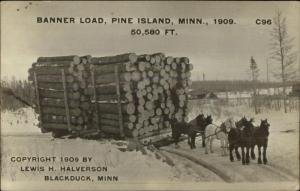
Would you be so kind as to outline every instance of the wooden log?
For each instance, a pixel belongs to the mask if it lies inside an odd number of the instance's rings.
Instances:
[[[97,95],[116,95],[117,91],[116,93],[116,86],[114,85],[106,85],[104,86],[96,86],[95,88]],[[92,87],[88,87],[87,89],[88,93],[87,95],[92,95],[93,93],[93,89]],[[125,91],[125,86],[120,86],[120,93],[123,94],[127,91]]]
[[[117,55],[113,56],[99,57],[94,57],[91,59],[91,63],[94,64],[112,64],[116,63],[129,62],[134,63],[136,62],[138,58],[136,54],[132,53],[129,53],[125,54]]]
[[[42,98],[52,98],[63,99],[64,97],[64,92],[62,91],[49,90],[45,89],[40,89],[40,94]],[[68,98],[71,99],[76,100],[80,99],[80,95],[81,96],[79,92],[69,92],[68,94]]]
[[[117,95],[115,94],[111,94],[113,95],[97,95],[97,101],[104,101],[113,100],[117,100]],[[123,101],[125,98],[124,94],[122,97]]]
[[[51,130],[53,129],[53,130],[57,129],[64,130],[68,130],[68,125],[66,124],[50,123],[43,123],[42,126],[43,128]],[[71,125],[70,128],[72,130],[80,130],[82,129],[81,126],[79,126]]]
[[[36,69],[40,69],[41,68],[43,70],[42,68],[63,68],[67,70],[70,68],[72,68],[77,65],[74,62],[70,61],[57,61],[53,62],[36,62],[32,64],[32,68],[31,72],[32,71]]]
[[[145,83],[145,86],[149,86],[151,83],[150,79],[146,78],[142,81]]]
[[[152,87],[151,86],[147,86],[146,89],[147,93],[151,93],[152,91]]]
[[[49,107],[42,107],[41,109],[42,113],[56,115],[61,115],[65,116],[66,114],[65,108]],[[82,113],[80,109],[78,108],[74,108],[70,109],[70,115],[73,116],[78,116]]]
[[[110,113],[117,114],[118,112],[118,107],[117,103],[97,103],[99,110],[100,113]],[[135,108],[134,104],[122,104],[121,109],[122,109],[122,113],[129,114],[133,114],[135,112]]]
[[[138,61],[145,61],[149,62],[151,58],[151,56],[149,55],[142,55],[138,56]]]
[[[101,75],[95,76],[96,80],[95,78],[95,83],[98,84],[104,84],[115,83],[115,80],[114,75],[110,74],[105,74]],[[120,77],[120,81],[130,81],[132,75],[129,74],[131,73],[122,73],[118,76]],[[90,83],[91,83],[91,79],[90,77],[87,81]],[[128,77],[129,75],[129,79]]]
[[[187,70],[189,71],[193,70],[193,63],[192,65],[191,63],[187,65]]]
[[[181,58],[180,57],[176,57],[174,60],[175,63],[179,64],[181,62]]]
[[[140,61],[139,63],[138,61],[138,67],[139,71],[143,72],[144,70],[145,72],[146,66],[146,62],[144,62]]]
[[[145,109],[143,105],[138,105],[137,109],[139,113],[144,113]]]
[[[154,109],[153,108],[153,102],[149,101],[148,100],[145,104],[145,108],[148,110]]]
[[[138,99],[138,102],[139,106],[144,106],[145,102],[145,99],[142,97]]]
[[[49,98],[45,98],[47,99],[42,99],[41,101],[41,105],[44,106],[62,107],[64,107],[64,100],[62,99],[57,99]],[[69,100],[69,104],[70,108],[76,108],[80,106],[80,104],[79,100]]]
[[[106,113],[102,113],[99,115],[99,119],[104,119],[115,120],[115,121],[119,120],[119,115],[117,114],[110,113],[112,114]],[[132,118],[132,116],[136,117],[134,116],[136,115],[129,115],[123,114],[123,118],[125,122],[131,120],[128,118]]]
[[[49,115],[44,115],[43,117],[43,121],[46,123],[63,123],[67,124],[67,121],[66,116]],[[74,116],[70,116],[71,123],[74,125],[82,125],[83,123],[83,118],[81,116],[77,117]]]
[[[158,74],[154,74],[154,76],[152,78],[152,82],[155,83],[159,83],[160,78]]]
[[[150,61],[150,62],[153,66],[156,62],[155,56],[151,56]]]
[[[70,61],[74,63],[74,64],[78,64],[80,63],[80,59],[79,57],[75,55],[70,55],[72,56],[66,56],[50,57],[39,57],[37,60],[37,62],[50,62],[65,61]]]
[[[131,78],[133,81],[137,81],[141,80],[141,76],[142,77],[140,72],[136,71],[132,72],[131,73]]]
[[[91,109],[91,105],[90,102],[86,101],[85,102],[81,102],[80,104],[80,108],[84,110],[88,110]]]
[[[186,64],[189,64],[189,59],[187,57],[183,57],[179,60]]]
[[[171,65],[173,63],[174,59],[174,58],[169,56],[165,59],[165,63],[168,65]]]
[[[146,89],[145,88],[146,85],[144,81],[140,81],[138,82],[137,83],[137,88],[140,90]]]
[[[81,56],[80,59],[84,59],[88,61],[86,62],[89,63],[91,62],[92,56],[90,55],[84,55],[86,56]]]
[[[129,102],[133,102],[134,100],[132,93],[128,92],[125,94],[125,99]]]
[[[117,120],[105,119],[101,118],[100,123],[100,125],[107,125],[117,127],[119,126],[119,121]],[[125,129],[126,128],[128,127],[128,121],[124,121],[123,125]]]
[[[62,79],[61,75],[37,75],[37,80],[40,82],[55,83],[59,82],[62,83]],[[74,82],[75,78],[73,76],[69,75],[66,76],[66,81],[67,83],[71,83]]]
[[[44,82],[40,82],[39,85],[40,88],[45,89],[59,90],[61,91],[63,90],[63,86],[62,83],[58,82],[60,83],[52,83]],[[66,84],[68,91],[74,90],[72,91],[78,91],[79,89],[79,84],[76,82],[72,82],[74,83],[66,83]]]
[[[164,69],[166,72],[170,72],[171,70],[171,66],[169,65],[165,65]]]
[[[177,65],[174,61],[171,65],[171,67],[173,70],[177,70]]]
[[[134,127],[134,123],[128,123],[128,129],[132,130]]]
[[[90,65],[90,69],[94,71],[96,75],[109,74],[114,73],[114,65]],[[116,63],[119,67],[120,71],[118,72],[123,73],[127,71],[131,71],[129,70],[127,70],[126,64],[130,63],[128,62],[124,62],[126,63]]]
[[[72,67],[68,66],[61,66],[63,67],[55,66],[56,67],[52,66],[52,67],[45,66],[43,67],[34,67],[29,69],[28,72],[31,73],[36,72],[37,75],[61,75],[61,69],[65,69],[65,73],[68,74],[70,74],[71,73],[69,69],[70,68]]]
[[[146,98],[147,96],[147,99],[152,101],[153,99],[153,94],[151,93],[147,93]]]
[[[136,122],[137,118],[135,115],[130,115],[129,117],[129,121],[133,123]]]
[[[81,63],[77,65],[77,70],[80,71],[84,71],[85,69],[85,65],[82,63]]]

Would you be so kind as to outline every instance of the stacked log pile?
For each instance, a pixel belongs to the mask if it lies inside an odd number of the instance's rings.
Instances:
[[[80,131],[84,129],[96,129],[102,132],[123,136],[138,137],[145,137],[154,135],[167,128],[170,128],[172,121],[187,121],[187,104],[189,87],[191,83],[190,77],[193,66],[186,57],[179,58],[175,58],[159,53],[148,55],[138,55],[131,53],[105,57],[94,57],[88,56],[80,57],[76,56],[56,57],[39,58],[29,71],[30,75],[30,79],[36,82],[37,97],[40,107],[37,107],[41,120],[41,127],[48,129],[65,129],[71,125],[71,130]]]
[[[90,55],[81,57],[75,56],[49,57],[42,57],[38,58],[36,63],[33,63],[31,68],[29,70],[29,80],[35,84],[37,105],[36,109],[39,114],[40,122],[40,126],[44,129],[66,129],[70,131],[76,131],[88,128],[88,123],[91,119],[91,105],[89,96],[87,93],[87,79],[89,76],[88,63],[91,59]]]
[[[179,58],[167,57],[162,53],[156,53],[158,54],[146,55],[125,54],[109,57],[92,58],[90,66],[91,73],[93,73],[92,77],[88,80],[95,87],[89,87],[89,91],[94,103],[98,103],[97,112],[95,119],[99,123],[102,130],[111,133],[120,133],[120,123],[123,124],[124,133],[132,137],[150,136],[165,128],[169,128],[172,120],[183,121],[187,121],[187,103],[189,87],[191,83],[190,77],[193,66],[189,62],[189,58]],[[118,113],[118,97],[120,100],[120,106],[123,118],[121,122]],[[118,83],[115,74],[118,69]],[[117,90],[119,89],[119,97]]]

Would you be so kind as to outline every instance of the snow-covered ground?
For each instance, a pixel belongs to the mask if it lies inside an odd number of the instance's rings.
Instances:
[[[119,175],[119,183],[134,183],[149,182],[153,181],[158,182],[163,182],[191,180],[195,179],[195,175],[185,170],[183,165],[175,168],[162,161],[162,159],[157,159],[154,153],[148,150],[146,155],[141,153],[140,151],[122,152],[118,148],[127,143],[126,142],[111,140],[84,140],[79,138],[75,139],[53,139],[49,133],[43,135],[37,126],[38,122],[33,110],[29,108],[25,108],[14,112],[5,111],[1,113],[2,147],[2,181],[43,181],[45,175],[76,175],[76,173],[54,172],[25,172],[20,170],[21,167],[43,165],[47,168],[53,166],[58,169],[61,165],[72,166],[104,166],[108,168],[108,171],[104,173],[86,173],[96,177],[99,175]],[[77,162],[69,163],[62,163],[58,161],[52,163],[22,162],[12,162],[10,158],[16,156],[26,157],[37,156],[54,156],[58,158],[62,156],[85,157],[92,157],[92,162],[88,163]],[[86,174],[81,172],[79,175]]]
[[[156,154],[146,149],[147,154],[143,154],[139,151],[123,152],[117,148],[128,143],[121,141],[71,139],[52,139],[51,134],[42,134],[37,126],[38,122],[37,117],[32,109],[28,108],[24,108],[15,112],[1,111],[1,137],[2,151],[1,155],[2,163],[2,185],[10,186],[12,181],[42,183],[45,175],[90,175],[95,178],[99,176],[106,175],[112,176],[117,175],[119,179],[118,183],[123,184],[132,184],[137,185],[141,183],[145,183],[150,186],[153,183],[160,185],[160,183],[165,186],[176,185],[180,186],[180,182],[197,183],[211,181],[217,181],[217,178],[209,174],[200,166],[195,167],[189,162],[182,161],[174,157],[175,166],[170,166],[154,155]],[[295,111],[291,113],[285,114],[281,111],[274,111],[263,114],[256,115],[246,106],[217,106],[212,103],[200,106],[197,101],[192,101],[191,104],[190,120],[200,113],[211,114],[214,120],[214,123],[219,124],[228,117],[233,116],[236,120],[243,116],[254,117],[258,125],[260,120],[267,118],[271,125],[270,130],[269,145],[267,154],[270,164],[275,167],[295,176],[298,176],[299,162],[299,114]],[[108,167],[107,172],[62,172],[58,170],[62,166],[93,166]],[[41,156],[54,156],[58,158],[54,163],[21,162],[12,162],[11,159],[16,156],[26,157]],[[77,162],[58,162],[61,156],[84,157],[91,157],[93,161],[85,163],[81,161]],[[43,166],[47,168],[52,165],[57,171],[51,172],[47,171],[35,172],[21,171],[26,166]],[[104,188],[102,183],[98,182],[94,187],[95,189]],[[200,139],[197,143],[199,151],[204,153],[204,149],[200,147]],[[284,130],[294,130],[285,134]],[[214,146],[220,148],[217,142]],[[223,159],[230,161],[227,157]]]

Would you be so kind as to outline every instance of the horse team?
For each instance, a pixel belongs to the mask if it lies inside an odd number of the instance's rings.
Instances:
[[[250,155],[253,160],[256,158],[254,150],[256,145],[258,149],[258,164],[267,164],[266,152],[268,144],[269,128],[270,124],[268,123],[267,119],[261,121],[260,125],[256,127],[253,124],[254,121],[252,117],[249,121],[246,117],[242,117],[239,121],[235,122],[233,118],[231,117],[227,119],[219,126],[214,124],[211,115],[205,117],[202,113],[194,119],[188,123],[182,122],[172,121],[172,136],[176,146],[177,145],[180,137],[183,133],[188,135],[188,143],[191,149],[196,149],[195,140],[198,133],[202,136],[202,146],[205,147],[205,153],[208,154],[208,149],[213,154],[213,141],[217,139],[221,141],[222,154],[223,156],[227,155],[227,151],[229,148],[229,155],[230,161],[234,162],[233,149],[235,152],[237,160],[242,160],[243,165],[250,163]],[[263,147],[263,161],[261,158],[261,150]],[[242,155],[238,152],[241,147]]]

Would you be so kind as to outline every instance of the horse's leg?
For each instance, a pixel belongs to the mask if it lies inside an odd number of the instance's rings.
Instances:
[[[234,145],[233,144],[229,144],[229,149],[230,161],[233,162],[234,160],[234,158],[232,152],[234,148]]]
[[[258,159],[258,164],[262,164],[261,157],[261,145],[257,145],[258,149],[258,156],[259,154]]]
[[[227,136],[225,139],[225,155],[227,155],[229,150],[229,144]]]
[[[267,164],[268,161],[266,155],[267,145],[264,145],[263,148],[263,160],[264,164]]]
[[[210,152],[213,153],[214,152],[213,149],[213,139],[215,138],[211,137],[210,142]]]
[[[243,145],[242,148],[242,164],[245,165],[245,150],[243,149],[245,149]]]
[[[191,141],[190,140],[191,138],[189,133],[188,136],[188,145],[191,146]]]
[[[205,147],[206,146],[205,141],[205,133],[202,133],[202,147]]]
[[[250,159],[249,152],[250,148],[249,144],[246,148],[246,164],[249,164],[250,163]]]
[[[242,160],[241,159],[241,157],[238,150],[239,147],[237,146],[235,146],[235,153],[238,161]]]
[[[226,155],[225,146],[225,141],[222,137],[220,140],[222,149],[222,156],[225,156]]]
[[[209,138],[206,138],[205,142],[206,140],[205,149],[205,154],[208,154],[208,145],[210,140],[210,136]]]
[[[196,148],[195,143],[196,133],[194,131],[192,134],[192,141],[191,139],[192,143],[193,148]]]
[[[255,152],[254,153],[255,148],[255,144],[254,143],[251,147],[251,159],[254,160],[256,159]]]
[[[179,147],[178,142],[179,142],[180,134],[179,135],[177,134],[174,139],[175,147],[176,148],[178,148]]]

